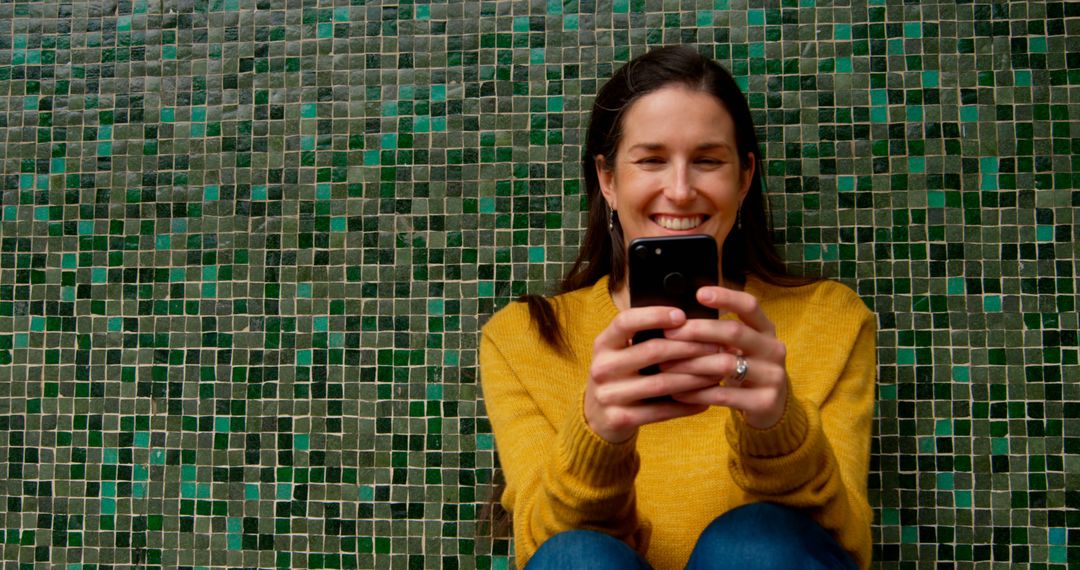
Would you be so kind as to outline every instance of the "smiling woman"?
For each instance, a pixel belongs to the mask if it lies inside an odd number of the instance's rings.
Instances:
[[[617,215],[627,242],[637,238],[664,235],[709,234],[722,244],[736,222],[737,213],[753,179],[755,164],[754,154],[748,153],[744,160],[738,154],[733,120],[720,101],[707,92],[676,84],[642,96],[624,113],[621,139],[615,155],[609,160],[598,154],[595,160],[601,192],[613,215]],[[614,290],[616,305],[621,309],[629,308],[627,288],[624,281]],[[742,286],[740,280],[732,283],[735,288]]]
[[[506,480],[501,502],[512,515],[518,566],[530,568],[844,568],[869,566],[871,512],[865,495],[875,375],[874,318],[852,291],[835,282],[790,276],[771,243],[760,176],[758,143],[745,99],[726,70],[688,47],[658,49],[628,63],[601,89],[594,104],[583,161],[589,205],[589,225],[577,259],[553,298],[529,296],[497,313],[482,331],[480,363],[484,394]],[[637,237],[708,234],[716,239],[722,284],[698,289],[697,301],[725,316],[719,319],[691,319],[672,307],[629,307],[625,244]],[[635,332],[662,328],[663,336],[633,345]],[[645,376],[638,371],[657,366],[660,373]]]

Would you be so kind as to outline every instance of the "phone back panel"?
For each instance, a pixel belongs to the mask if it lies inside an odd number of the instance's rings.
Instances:
[[[712,236],[702,235],[673,237],[640,238],[633,241],[629,249],[629,284],[632,307],[663,305],[678,307],[686,311],[689,318],[705,318],[716,315],[716,310],[702,306],[696,300],[696,292],[699,287],[718,284],[718,267],[716,243]]]
[[[693,235],[689,236],[641,238],[632,241],[628,250],[629,260],[629,283],[631,307],[656,306],[670,306],[682,309],[689,318],[718,318],[719,314],[717,310],[702,305],[696,301],[696,292],[700,287],[718,284],[718,269],[717,248],[715,239],[707,235]],[[662,330],[656,329],[638,332],[632,340],[635,344],[663,336]],[[642,373],[654,373],[658,371],[655,366],[642,370]]]

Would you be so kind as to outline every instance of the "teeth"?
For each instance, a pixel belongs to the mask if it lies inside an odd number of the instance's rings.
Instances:
[[[656,216],[656,222],[666,229],[679,231],[691,229],[699,225],[703,222],[703,216],[680,217],[666,216]]]

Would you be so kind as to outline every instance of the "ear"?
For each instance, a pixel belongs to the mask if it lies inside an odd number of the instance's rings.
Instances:
[[[613,210],[617,210],[617,202],[614,184],[614,170],[613,165],[608,165],[603,155],[596,155],[594,158],[594,163],[602,194],[609,206]]]
[[[739,199],[740,205],[745,198],[749,190],[753,177],[754,172],[757,165],[756,158],[753,153],[748,153],[744,164],[741,166]]]

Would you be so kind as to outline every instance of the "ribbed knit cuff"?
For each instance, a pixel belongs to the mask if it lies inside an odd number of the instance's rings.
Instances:
[[[559,461],[563,464],[565,471],[578,480],[592,487],[632,486],[639,468],[639,458],[636,452],[636,435],[625,442],[614,444],[603,439],[588,426],[580,407],[576,413],[571,413],[566,424],[560,434],[559,451]]]
[[[776,424],[766,429],[758,429],[746,424],[740,412],[731,410],[731,420],[727,427],[727,438],[734,451],[743,455],[759,458],[771,458],[791,454],[801,446],[807,437],[809,423],[803,403],[789,392],[784,414]]]

